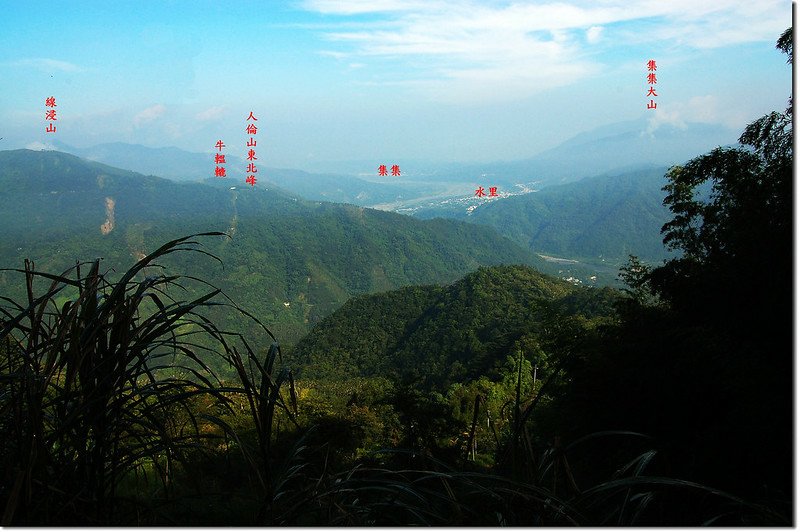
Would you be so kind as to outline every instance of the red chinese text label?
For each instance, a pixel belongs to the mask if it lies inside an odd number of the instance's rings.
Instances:
[[[46,128],[46,132],[56,132],[56,128],[53,122],[57,120],[55,107],[57,106],[55,97],[51,96],[45,99],[45,107],[51,108],[45,110],[45,120],[50,121],[48,127]]]
[[[257,143],[254,137],[258,131],[258,127],[253,123],[250,122],[259,120],[254,115],[251,110],[246,120],[247,123],[246,132],[250,137],[246,145],[249,149],[247,153],[247,158],[248,164],[246,172],[248,174],[245,180],[246,183],[252,186],[256,185],[257,179],[254,174],[258,172],[256,165],[253,161],[257,160],[256,153],[253,148],[256,147]]]
[[[489,197],[497,197],[499,196],[497,192],[497,187],[489,187],[489,191],[488,196],[485,191],[484,187],[480,186],[475,190],[475,196],[480,197],[486,196]]]
[[[649,89],[645,97],[651,97],[649,96],[657,97],[658,95],[655,90],[654,86],[657,82],[656,73],[657,68],[656,61],[651,59],[647,63],[647,68],[648,72],[647,77],[647,81],[649,85]],[[647,105],[647,109],[657,109],[657,104],[652,97]]]
[[[401,176],[401,171],[399,165],[396,164],[391,166],[391,176]],[[388,175],[387,171],[387,167],[384,163],[378,166],[378,176],[386,176]]]
[[[227,177],[226,172],[224,165],[226,161],[225,159],[225,155],[221,153],[225,145],[222,140],[218,140],[215,146],[219,152],[215,154],[215,177],[223,178]]]

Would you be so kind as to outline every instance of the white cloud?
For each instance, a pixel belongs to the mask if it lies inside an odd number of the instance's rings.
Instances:
[[[434,2],[404,0],[309,0],[304,3],[304,7],[308,10],[329,14],[347,15],[373,13],[380,13],[402,11],[412,11],[429,8]]]
[[[519,95],[530,95],[542,90],[578,82],[600,69],[584,47],[610,40],[608,25],[613,24],[614,46],[662,43],[699,48],[718,47],[745,42],[765,40],[772,41],[791,21],[791,11],[785,0],[729,0],[722,2],[707,0],[583,0],[540,2],[449,0],[423,2],[395,0],[308,0],[303,4],[306,9],[329,15],[341,15],[342,27],[322,31],[325,38],[338,46],[319,53],[340,59],[370,56],[402,61],[411,68],[412,76],[407,82],[439,91],[446,86],[451,95],[457,89],[462,94],[507,95],[507,86],[516,87]],[[367,14],[381,15],[380,19],[360,22],[349,16]],[[384,79],[385,83],[397,84],[397,79]],[[327,28],[336,27],[327,20]]]
[[[668,111],[661,108],[657,108],[654,110],[650,111],[651,114],[648,120],[646,134],[651,135],[663,125],[671,125],[680,129],[684,130],[688,128],[679,111],[675,109],[672,109]]]
[[[56,148],[51,144],[44,143],[37,141],[25,145],[25,148],[31,150],[55,150]]]
[[[143,124],[151,122],[163,115],[166,111],[166,107],[161,104],[157,104],[143,110],[134,116],[133,123],[137,128]]]
[[[223,117],[227,108],[224,106],[215,106],[210,108],[196,114],[195,117],[196,120],[202,122],[217,120]]]
[[[660,106],[654,110],[648,111],[649,118],[646,133],[651,135],[663,125],[671,125],[685,130],[688,123],[720,124],[733,130],[740,130],[743,125],[753,118],[749,113],[748,109],[729,104],[716,95],[707,94],[693,96],[688,99],[671,103],[669,109]]]
[[[323,50],[318,52],[319,55],[327,56],[339,60],[346,58],[349,54],[342,52],[326,50]]]
[[[703,0],[673,0],[669,2],[658,2],[650,0],[642,3],[644,8],[660,10],[665,21],[656,27],[648,37],[696,48],[717,48],[736,44],[759,41],[767,41],[774,42],[779,34],[791,24],[791,8],[788,3],[780,0],[762,0],[758,2],[738,0],[727,0],[723,2]]]
[[[603,30],[603,26],[591,26],[586,32],[586,39],[589,44],[596,44],[600,39]]]

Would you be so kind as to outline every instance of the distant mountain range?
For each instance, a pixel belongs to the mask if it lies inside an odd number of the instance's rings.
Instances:
[[[661,228],[671,217],[669,210],[663,205],[666,167],[652,167],[635,171],[605,174],[565,184],[547,187],[537,192],[485,202],[468,211],[462,203],[453,202],[442,205],[417,210],[414,215],[426,219],[439,216],[463,220],[495,228],[502,234],[540,254],[592,261],[606,261],[616,269],[631,254],[654,263],[670,256],[662,242]]]
[[[301,170],[271,168],[265,160],[259,178],[261,183],[280,187],[308,199],[351,203],[363,206],[383,205],[384,210],[398,210],[456,196],[469,197],[477,186],[495,186],[505,193],[523,190],[516,185],[527,184],[539,189],[613,171],[618,172],[648,166],[667,166],[678,164],[720,145],[735,144],[738,135],[735,131],[716,125],[698,123],[654,125],[650,119],[614,123],[581,133],[544,152],[521,160],[462,164],[414,161],[404,162],[400,177],[377,176],[378,161],[341,161],[313,167],[321,174]],[[117,142],[78,149],[55,140],[52,145],[55,149],[91,160],[149,175],[155,175],[179,181],[197,181],[213,177],[213,154],[190,152],[173,147],[155,148]],[[226,168],[230,180],[243,185],[245,163],[241,158],[228,154]]]
[[[57,143],[53,145],[99,162],[129,168],[141,174],[164,175],[180,182],[167,184],[156,178],[139,175],[127,198],[135,200],[116,203],[116,224],[129,219],[136,225],[170,216],[190,220],[216,217],[213,223],[228,227],[222,220],[232,218],[235,207],[238,217],[270,215],[271,225],[293,213],[307,221],[309,212],[336,211],[345,207],[319,207],[304,200],[345,202],[363,206],[376,205],[423,219],[444,217],[491,227],[528,250],[527,255],[517,255],[519,261],[530,265],[533,260],[542,271],[592,284],[615,284],[619,266],[631,253],[653,263],[668,256],[661,242],[660,227],[670,218],[663,202],[664,173],[669,164],[681,163],[714,146],[733,143],[736,134],[723,128],[701,124],[651,126],[647,119],[613,124],[582,133],[552,149],[522,161],[465,165],[433,164],[426,168],[405,167],[401,177],[380,182],[341,174],[315,174],[298,170],[261,167],[256,188],[244,184],[244,161],[228,154],[228,179],[211,178],[214,166],[212,154],[191,153],[177,148],[152,148],[115,142],[81,149]],[[95,210],[91,231],[97,229],[106,217],[100,187],[113,183],[124,188],[125,181],[114,181],[123,171],[94,168],[89,187],[94,197],[89,204],[65,199],[74,192],[48,188],[53,176],[61,183],[65,171],[85,172],[88,161],[71,161],[51,175],[39,175],[37,194],[51,193],[69,220],[77,220]],[[337,289],[330,301],[342,302],[346,294],[390,288],[427,278],[401,275],[385,283]],[[45,202],[38,208],[20,213],[27,226],[44,231],[54,220],[48,216],[52,204]],[[465,253],[438,272],[463,273],[489,259],[485,255]],[[502,198],[489,201],[473,196],[476,186],[498,186]],[[21,162],[23,171],[7,165],[2,171],[30,177],[33,169],[46,163]],[[395,217],[397,228],[406,228],[411,221]],[[379,213],[368,211],[367,218],[384,220]],[[446,246],[462,245],[466,234]],[[22,206],[37,203],[24,195]],[[54,229],[66,237],[66,225]],[[334,308],[316,302],[314,309]],[[436,221],[423,227],[431,228],[444,222]],[[9,212],[15,212],[21,205],[13,204]],[[332,278],[347,277],[343,270]],[[548,263],[530,252],[548,257]],[[9,183],[6,192],[17,186]],[[29,152],[22,159],[35,157]],[[424,252],[415,244],[415,252]]]
[[[225,166],[227,177],[223,179],[214,177],[215,164],[213,154],[195,153],[173,147],[155,148],[118,142],[102,144],[86,148],[76,148],[55,140],[52,145],[55,149],[93,161],[131,170],[146,175],[154,175],[180,182],[214,179],[228,183],[232,186],[244,186],[246,163],[240,158],[227,153]],[[399,186],[390,182],[377,183],[342,174],[313,174],[299,170],[272,168],[266,163],[258,165],[257,186],[277,186],[309,200],[329,201],[367,206],[384,202],[408,199],[424,193],[418,186]]]
[[[550,149],[529,158],[514,161],[451,165],[439,168],[437,173],[443,177],[465,179],[483,187],[495,186],[506,189],[520,183],[535,183],[538,188],[564,183],[611,172],[619,172],[636,169],[645,166],[669,166],[680,164],[717,146],[737,144],[738,132],[718,125],[691,123],[677,125],[668,123],[656,124],[645,118],[638,120],[615,123],[599,127],[579,134]]]
[[[580,134],[556,147],[526,160],[476,165],[459,165],[445,172],[473,180],[473,186],[462,195],[433,198],[419,198],[382,207],[426,219],[441,217],[459,219],[496,228],[500,233],[540,254],[572,260],[558,262],[561,276],[581,278],[593,277],[603,284],[613,283],[619,267],[631,253],[646,261],[659,262],[670,255],[662,244],[661,228],[672,216],[663,203],[666,170],[672,165],[681,164],[717,146],[735,144],[736,133],[723,127],[692,123],[683,125],[663,124],[653,128],[647,119],[613,124]],[[474,190],[482,186],[487,194],[490,186],[498,186],[499,198],[475,197]]]
[[[422,221],[398,214],[345,205],[305,201],[280,190],[245,186],[229,187],[219,179],[208,184],[175,182],[116,168],[55,151],[12,150],[0,152],[0,223],[5,235],[0,241],[0,267],[21,267],[23,258],[33,258],[39,271],[60,272],[80,261],[104,257],[103,267],[121,272],[166,241],[192,233],[215,230],[228,232],[233,238],[203,238],[204,249],[220,257],[225,267],[200,255],[177,255],[165,261],[173,273],[192,274],[223,288],[233,299],[268,323],[284,342],[292,342],[304,334],[311,325],[340,306],[352,295],[388,290],[414,284],[450,282],[483,265],[526,264],[547,269],[547,264],[528,250],[497,234],[493,229],[449,220]],[[20,276],[0,271],[0,294],[21,297],[25,289]],[[217,311],[219,323],[230,330],[238,330],[241,325],[229,312]]]
[[[658,122],[654,116],[646,116],[639,119],[610,123],[578,134],[565,140],[554,147],[518,160],[467,163],[413,160],[404,160],[402,166],[404,180],[420,182],[463,182],[472,185],[507,187],[520,183],[536,182],[538,188],[611,172],[621,172],[645,166],[669,166],[681,163],[715,147],[736,144],[741,132],[723,126],[703,123],[677,123]],[[352,175],[372,180],[365,172],[373,171],[379,161],[319,161],[303,168],[309,171]],[[531,121],[531,128],[537,127],[536,121]]]

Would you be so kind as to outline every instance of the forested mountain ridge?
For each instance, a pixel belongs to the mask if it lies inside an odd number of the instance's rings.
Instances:
[[[660,229],[670,218],[668,209],[663,205],[666,167],[651,167],[623,172],[614,172],[560,185],[549,186],[535,192],[495,200],[478,206],[469,212],[462,208],[440,209],[435,208],[421,209],[414,214],[422,219],[441,215],[495,228],[502,234],[538,253],[573,259],[604,260],[617,264],[626,260],[630,254],[655,263],[670,256],[661,241]]]
[[[77,148],[54,140],[53,145],[56,150],[116,167],[124,168],[145,174],[151,174],[181,182],[202,181],[214,175],[213,157],[209,154],[192,152],[173,147],[155,148],[120,142],[100,144],[86,148]],[[259,184],[270,188],[279,187],[310,200],[351,203],[367,206],[417,195],[417,187],[401,186],[390,183],[373,183],[351,175],[332,173],[328,171],[321,173],[312,173],[290,168],[274,168],[268,165],[262,166],[258,179]],[[227,152],[225,166],[228,178],[222,181],[244,186],[246,161]]]
[[[661,242],[660,229],[669,219],[669,209],[663,205],[666,167],[657,167],[651,169],[592,177],[556,187],[549,187],[535,193],[510,198],[482,206],[473,212],[472,221],[493,227],[518,242],[527,244],[534,251],[574,258],[605,258],[609,260],[626,260],[629,254],[655,261],[669,257]]]
[[[315,378],[390,377],[400,382],[412,382],[425,388],[445,389],[452,384],[495,372],[518,347],[538,345],[537,339],[548,320],[579,316],[587,319],[613,315],[613,302],[620,296],[615,290],[581,287],[544,275],[531,268],[523,266],[483,267],[448,286],[413,287],[355,298],[316,325],[310,333],[295,346],[292,356],[302,376]]]
[[[21,267],[23,258],[33,258],[40,270],[63,271],[77,261],[105,257],[103,266],[120,271],[166,241],[193,233],[215,230],[229,233],[231,238],[205,239],[205,250],[221,258],[222,266],[210,259],[185,261],[178,256],[167,258],[167,265],[179,266],[212,281],[243,306],[269,323],[285,342],[291,343],[314,323],[356,294],[394,289],[406,285],[452,281],[484,264],[541,264],[539,258],[488,229],[446,220],[420,221],[402,215],[345,205],[305,201],[273,188],[229,187],[221,179],[211,185],[174,182],[117,169],[58,152],[16,150],[0,152],[0,224],[5,228],[5,237],[0,243],[0,263],[5,267]],[[0,283],[6,292],[20,289],[9,272],[0,273]],[[221,314],[222,323],[236,330],[237,325]]]

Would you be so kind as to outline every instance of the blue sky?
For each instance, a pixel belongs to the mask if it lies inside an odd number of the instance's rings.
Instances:
[[[779,34],[791,24],[791,2],[784,0],[614,0],[572,1],[312,0],[279,2],[219,1],[3,2],[0,23],[0,149],[43,146],[53,139],[80,147],[115,141],[211,152],[218,137],[245,152],[245,120],[251,109],[259,119],[259,155],[265,165],[303,168],[318,161],[371,160],[493,161],[527,158],[583,131],[616,122],[646,118],[652,124],[716,123],[740,131],[746,123],[771,110],[783,110],[791,90],[791,69],[774,46]],[[657,111],[647,111],[646,60],[657,60]],[[57,98],[57,133],[45,133],[44,102],[49,95]]]

